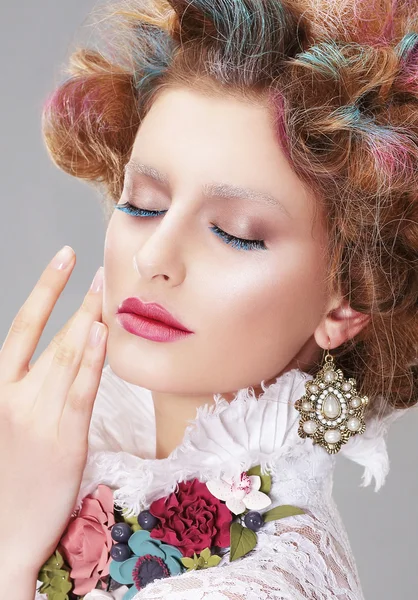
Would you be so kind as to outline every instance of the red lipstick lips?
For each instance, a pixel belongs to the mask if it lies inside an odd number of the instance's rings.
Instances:
[[[133,297],[129,297],[122,302],[117,311],[119,323],[129,332],[142,337],[155,341],[173,341],[193,333],[171,315],[165,308],[158,304],[154,303],[143,303],[139,298]]]

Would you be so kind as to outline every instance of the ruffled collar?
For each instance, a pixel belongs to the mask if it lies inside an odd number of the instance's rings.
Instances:
[[[219,394],[214,394],[214,404],[199,407],[195,418],[186,429],[182,443],[165,459],[153,459],[150,448],[155,446],[155,429],[149,426],[154,419],[151,393],[146,389],[123,381],[107,365],[103,372],[90,427],[97,441],[100,437],[99,423],[106,424],[106,415],[121,399],[121,393],[129,396],[132,406],[126,405],[122,424],[131,423],[129,430],[132,434],[132,415],[138,410],[138,401],[146,401],[145,411],[149,418],[146,428],[138,429],[136,443],[139,449],[142,440],[146,449],[142,458],[132,452],[135,436],[128,437],[125,448],[121,440],[116,449],[98,450],[91,444],[75,508],[80,508],[82,499],[101,483],[113,488],[116,503],[127,510],[128,515],[137,514],[153,501],[174,491],[179,482],[196,478],[202,481],[228,476],[236,476],[256,464],[276,475],[276,479],[292,479],[293,490],[300,481],[300,486],[306,485],[307,478],[318,483],[318,489],[330,492],[332,485],[332,474],[337,455],[329,455],[325,449],[313,443],[310,438],[301,438],[298,433],[300,414],[293,405],[305,392],[305,382],[314,377],[296,368],[281,375],[268,387],[261,381],[263,393],[257,398],[252,387],[240,389],[230,403]],[[389,467],[385,438],[386,430],[399,413],[389,415],[385,418],[366,421],[366,430],[363,434],[352,437],[341,449],[339,453],[365,467],[362,486],[368,486],[375,477],[377,491],[384,483]],[[107,393],[107,403],[100,404]]]

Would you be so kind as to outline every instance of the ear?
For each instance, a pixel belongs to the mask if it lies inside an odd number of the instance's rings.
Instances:
[[[314,333],[314,337],[318,345],[324,349],[331,348],[336,348],[359,333],[367,324],[370,320],[370,315],[359,312],[351,308],[346,300],[341,300],[339,305],[329,311],[318,326]]]

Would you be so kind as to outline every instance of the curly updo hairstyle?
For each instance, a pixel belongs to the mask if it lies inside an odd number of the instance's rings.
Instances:
[[[138,127],[159,92],[169,86],[188,87],[206,94],[230,94],[249,101],[262,102],[269,108],[277,138],[293,169],[305,186],[315,194],[319,211],[325,218],[329,242],[328,289],[340,292],[354,309],[370,316],[370,320],[360,333],[332,352],[347,377],[356,377],[359,392],[370,397],[365,416],[378,416],[418,404],[418,14],[407,0],[381,0],[342,0],[333,3],[325,0],[118,0],[96,9],[100,45],[77,47],[70,57],[65,77],[44,106],[42,125],[45,144],[57,167],[98,187],[108,219],[123,190],[124,166],[129,159]]]

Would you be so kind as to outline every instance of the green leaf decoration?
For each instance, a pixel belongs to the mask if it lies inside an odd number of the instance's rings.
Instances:
[[[63,557],[62,556],[58,550],[56,550],[52,556],[47,560],[41,568],[41,571],[54,571],[63,567],[64,563]]]
[[[221,557],[217,555],[211,555],[210,548],[206,548],[201,552],[199,557],[195,552],[193,558],[188,557],[184,557],[180,559],[183,565],[189,570],[199,569],[203,569],[214,566],[217,566],[221,560]]]
[[[211,555],[211,553],[210,548],[205,548],[202,552],[201,550],[200,556],[206,561],[208,561]]]
[[[277,520],[287,517],[306,513],[305,511],[295,506],[289,505],[283,505],[274,508],[266,512],[262,515],[265,522]]]
[[[130,517],[123,516],[123,518],[124,522],[128,524],[133,525],[137,523],[137,517],[134,516]]]
[[[142,530],[142,528],[139,524],[137,518],[137,516],[127,517],[125,516],[127,511],[126,508],[122,513],[122,517],[124,522],[128,523],[131,527],[132,531],[135,532],[139,530]]]
[[[271,491],[271,476],[269,475],[262,475],[261,472],[261,465],[258,465],[253,467],[247,472],[248,477],[249,476],[259,476],[261,479],[261,486],[259,491],[264,493],[267,494]]]
[[[233,561],[249,553],[257,544],[257,537],[255,532],[245,527],[238,523],[232,523],[230,530],[231,534],[230,561]]]
[[[40,593],[43,593],[47,595],[48,600],[69,600],[68,592],[73,588],[73,585],[69,578],[69,567],[66,566],[62,557],[58,550],[55,552],[42,567],[38,574],[38,580],[42,582],[42,585],[39,589]]]
[[[47,593],[48,600],[69,600],[69,596],[68,595],[63,593],[64,592],[58,592],[52,591]]]
[[[222,560],[220,556],[216,555],[212,555],[208,560],[207,563],[208,567],[210,567],[217,566],[220,562]]]
[[[60,577],[61,579],[65,578],[68,574],[68,572],[64,570],[58,570],[49,573],[45,571],[40,572],[38,577],[39,581],[42,581],[44,585],[41,587],[48,587],[56,576]]]
[[[197,566],[194,559],[192,558],[186,557],[182,557],[181,560],[182,564],[189,570],[191,570],[197,568]]]

